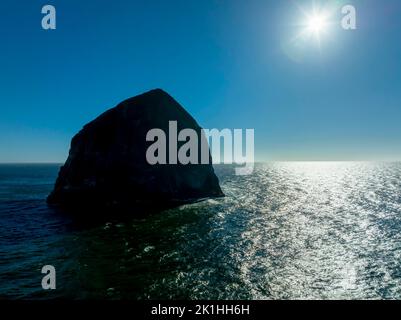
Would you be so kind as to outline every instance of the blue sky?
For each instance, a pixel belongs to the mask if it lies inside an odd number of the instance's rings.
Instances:
[[[296,45],[290,41],[304,28],[298,24],[305,19],[300,8],[311,13],[312,1],[225,0],[93,1],[16,1],[6,0],[0,2],[0,35],[1,39],[0,62],[0,162],[63,162],[67,155],[71,137],[87,122],[122,100],[153,88],[163,88],[179,101],[205,128],[255,128],[256,160],[346,160],[401,159],[401,3],[396,0],[371,0],[349,1],[357,8],[357,30],[345,31],[340,27],[341,13],[339,8],[329,20],[333,23],[321,37],[320,49],[315,39],[308,39]],[[44,4],[53,4],[57,11],[57,30],[46,31],[41,28],[41,9]],[[325,2],[315,1],[315,6]]]

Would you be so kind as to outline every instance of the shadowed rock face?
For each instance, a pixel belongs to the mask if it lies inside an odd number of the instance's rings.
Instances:
[[[168,140],[168,129],[169,121],[177,121],[178,131],[187,128],[195,129],[200,137],[201,129],[195,120],[169,95],[160,89],[156,89],[124,101],[84,126],[80,132],[73,137],[68,158],[60,170],[53,192],[49,195],[47,200],[49,204],[70,206],[92,206],[111,207],[120,206],[125,208],[138,206],[163,208],[197,201],[204,198],[224,196],[220,188],[218,180],[211,164],[163,165],[159,164],[149,165],[146,159],[146,151],[153,142],[146,141],[146,133],[153,128],[160,128],[165,132]]]

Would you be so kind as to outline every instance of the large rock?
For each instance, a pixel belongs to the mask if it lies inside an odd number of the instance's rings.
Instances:
[[[169,121],[177,121],[178,131],[186,128],[190,128],[201,134],[201,128],[185,109],[163,90],[157,89],[129,99],[102,114],[94,120],[87,124],[83,128],[72,140],[68,158],[60,170],[53,192],[49,195],[47,200],[49,204],[60,205],[115,207],[121,206],[125,208],[138,206],[163,208],[197,201],[204,198],[224,196],[220,188],[218,180],[211,164],[194,164],[182,165],[162,164],[150,165],[146,159],[146,151],[153,142],[146,141],[146,133],[153,128],[161,128],[168,135]]]

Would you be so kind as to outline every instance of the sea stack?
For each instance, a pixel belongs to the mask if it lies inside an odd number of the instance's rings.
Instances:
[[[176,121],[178,131],[185,129],[193,129],[201,136],[201,128],[191,115],[176,101],[168,94],[159,88],[121,102],[115,107],[108,110],[92,121],[85,125],[81,131],[72,138],[68,159],[60,169],[53,192],[47,197],[47,202],[52,205],[68,206],[115,207],[134,208],[138,206],[142,208],[166,208],[198,201],[202,199],[224,196],[213,168],[210,155],[208,164],[149,164],[146,157],[146,152],[152,142],[146,141],[146,136],[149,130],[157,128],[165,132],[169,142],[169,121]],[[183,144],[179,142],[178,147]]]

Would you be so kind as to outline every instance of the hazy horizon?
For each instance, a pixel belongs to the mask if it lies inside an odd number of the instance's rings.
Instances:
[[[255,161],[254,164],[277,163],[289,163],[293,162],[304,163],[320,163],[318,162],[327,163],[396,163],[401,162],[401,159],[386,159],[382,160],[265,160]],[[28,161],[26,162],[0,162],[0,165],[63,165],[66,161],[58,162],[50,162],[42,161],[34,162]],[[224,165],[238,165],[234,163],[232,164],[217,163],[213,163],[213,166]]]

